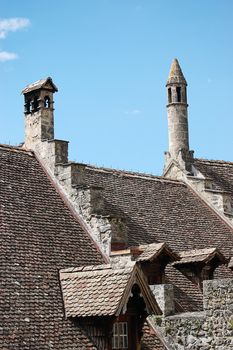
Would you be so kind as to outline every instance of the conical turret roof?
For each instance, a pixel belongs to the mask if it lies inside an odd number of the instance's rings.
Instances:
[[[183,73],[179,64],[178,60],[175,58],[172,63],[168,79],[167,84],[168,85],[175,83],[181,84],[180,83],[187,85],[187,83],[184,77]]]

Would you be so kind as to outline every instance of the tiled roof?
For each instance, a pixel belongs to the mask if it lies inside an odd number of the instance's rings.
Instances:
[[[53,92],[58,91],[58,90],[55,84],[53,83],[52,78],[48,77],[49,78],[41,79],[31,84],[26,86],[22,91],[23,94],[25,94],[32,91],[37,90],[45,86],[46,86],[46,88],[48,83],[51,87],[50,88]]]
[[[133,173],[94,167],[85,165],[82,174],[82,181],[88,185],[103,187],[103,195],[106,207],[105,214],[124,218],[128,233],[128,245],[133,246],[157,243],[166,242],[171,249],[176,252],[194,249],[204,249],[207,247],[216,247],[228,258],[232,256],[233,238],[232,228],[219,218],[217,214],[194,193],[188,186],[181,182],[145,174]],[[189,303],[187,284],[187,278],[177,280],[181,292],[184,287],[184,296],[186,296],[186,307]],[[199,292],[193,294],[193,303],[200,305]],[[178,279],[180,273],[174,274]],[[228,273],[232,273],[229,269]]]
[[[233,198],[233,163],[231,162],[219,161],[212,160],[198,159],[194,159],[194,165],[205,177],[210,178],[214,182],[215,188],[230,193]]]
[[[68,317],[111,316],[118,316],[126,305],[133,285],[137,280],[138,269],[134,263],[132,266],[121,269],[112,269],[110,265],[94,266],[89,266],[81,268],[74,268],[62,270],[60,272],[60,278],[66,315]],[[154,311],[160,311],[153,297],[154,307]],[[148,285],[147,287],[147,292],[152,295]]]
[[[200,249],[184,251],[179,253],[180,259],[180,260],[173,263],[173,265],[186,264],[186,263],[199,262],[207,262],[215,257],[217,257],[221,262],[225,262],[225,259],[223,255],[215,248],[206,248],[204,249]]]
[[[202,310],[203,300],[202,292],[200,290],[198,286],[191,281],[181,272],[171,265],[167,265],[166,270],[166,283],[174,285],[174,292],[175,304],[176,312],[195,311]]]
[[[163,252],[165,251],[168,256],[172,258],[171,259],[172,261],[179,258],[178,257],[177,254],[173,253],[169,248],[166,243],[151,243],[153,244],[141,245],[137,248],[142,252],[136,259],[138,261],[151,261],[153,260]]]
[[[177,252],[192,249],[200,249],[212,246],[221,250],[226,256],[231,255],[232,248],[229,242],[233,242],[233,238],[232,229],[225,224],[208,206],[183,183],[162,178],[143,174],[128,173],[126,172],[86,166],[82,173],[82,179],[85,184],[102,187],[106,206],[105,214],[114,215],[118,217],[123,217],[128,228],[128,232],[129,246],[134,246],[155,243],[166,242],[171,249]]]
[[[141,344],[142,350],[165,350],[167,349],[162,342],[158,336],[154,328],[152,328],[150,324],[147,322],[145,322],[143,329],[143,336],[141,342]]]
[[[65,309],[67,317],[104,316],[112,316],[116,313],[123,295],[132,273],[133,267],[124,269],[114,270],[109,267],[102,266],[97,268],[89,267],[82,269],[69,269],[60,271],[60,279],[61,283]]]
[[[89,264],[102,264],[103,260],[87,234],[68,209],[35,158],[30,152],[8,147],[0,147],[0,260],[0,348],[10,350],[32,349],[36,350],[59,349],[94,349],[93,345],[82,330],[70,320],[64,320],[63,300],[59,284],[58,269]]]

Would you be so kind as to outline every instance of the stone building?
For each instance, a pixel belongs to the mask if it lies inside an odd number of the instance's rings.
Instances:
[[[0,146],[1,181],[0,214],[1,223],[0,234],[1,245],[0,286],[0,349],[8,350],[87,349],[142,349],[147,350],[176,349],[225,350],[233,348],[233,251],[233,163],[196,159],[189,147],[188,122],[187,83],[176,58],[172,64],[167,83],[169,148],[165,158],[164,174],[159,176],[102,168],[68,161],[68,141],[54,139],[54,93],[58,91],[51,78],[43,79],[27,86],[23,91],[25,103],[25,143],[19,147]]]

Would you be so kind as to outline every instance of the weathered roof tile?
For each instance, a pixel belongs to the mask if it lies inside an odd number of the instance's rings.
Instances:
[[[131,289],[137,278],[138,268],[135,264],[130,267],[118,269],[97,269],[94,274],[91,266],[89,272],[87,266],[85,271],[78,271],[71,273],[67,273],[65,269],[60,271],[60,278],[66,315],[68,317],[87,317],[100,315],[105,316],[117,316],[121,311],[122,303],[124,303],[124,298],[126,298],[125,303],[127,300],[126,289],[129,297]],[[154,311],[158,312],[159,309],[153,297]],[[147,285],[147,289],[150,295],[152,293]]]
[[[199,262],[207,262],[215,257],[217,257],[221,262],[225,262],[226,260],[220,251],[219,251],[215,248],[206,248],[204,249],[199,249],[183,251],[179,253],[180,260],[173,263],[173,265],[177,265],[186,263]]]
[[[1,345],[9,349],[19,350],[24,349],[44,350],[48,348],[48,342],[53,343],[54,349],[65,349],[78,348],[93,349],[93,345],[81,329],[70,321],[64,319],[63,303],[58,278],[58,269],[91,264],[102,264],[103,260],[88,235],[74,218],[49,180],[32,153],[10,147],[0,147],[0,209],[0,244],[1,248],[0,261],[0,286],[1,291],[0,306],[0,323],[4,330],[1,336]],[[34,336],[32,338],[32,326]]]
[[[128,234],[128,247],[135,246],[153,244],[158,244],[164,242],[176,253],[187,250],[196,249],[204,249],[207,247],[217,247],[227,259],[232,256],[233,236],[232,229],[219,218],[217,214],[210,209],[201,199],[182,182],[144,174],[132,173],[108,169],[98,168],[86,165],[84,166],[82,175],[84,183],[88,185],[99,186],[104,188],[103,194],[106,205],[106,215],[114,215],[126,218],[125,223]],[[185,293],[181,296],[187,298],[186,308],[188,306],[189,298],[187,292],[187,278],[179,279],[179,274],[174,274],[178,279],[179,288],[184,288]],[[194,302],[200,309],[202,305],[198,290],[193,294]],[[227,272],[222,268],[217,270],[222,271]],[[232,273],[229,269],[228,273]]]

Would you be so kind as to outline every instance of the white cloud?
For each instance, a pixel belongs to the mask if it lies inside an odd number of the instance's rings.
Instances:
[[[10,18],[8,19],[1,19],[0,22],[0,39],[5,39],[8,33],[10,32],[14,32],[21,29],[28,27],[30,24],[30,20],[26,18]]]
[[[17,54],[9,52],[4,51],[0,51],[0,62],[3,62],[11,60],[17,59],[18,55],[17,57]]]
[[[141,114],[141,111],[138,109],[134,109],[132,112],[133,115],[136,115]]]
[[[132,110],[128,110],[124,111],[124,114],[129,115],[138,115],[142,114],[142,111],[138,109],[134,109]]]

